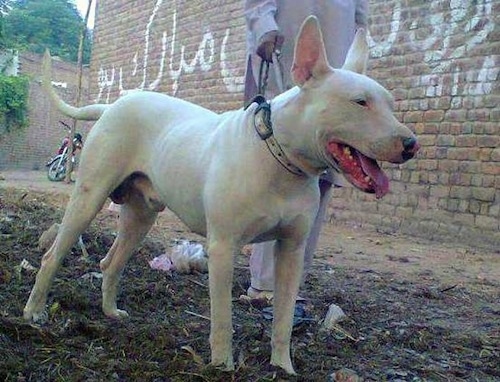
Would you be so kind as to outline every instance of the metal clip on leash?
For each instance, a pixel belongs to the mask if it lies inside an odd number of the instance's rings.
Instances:
[[[258,90],[258,94],[265,95],[265,92],[267,87],[269,75],[269,62],[265,60],[261,60],[260,65],[259,73]]]

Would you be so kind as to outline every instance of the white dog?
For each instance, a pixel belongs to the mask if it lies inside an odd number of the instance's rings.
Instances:
[[[119,279],[126,263],[163,208],[168,207],[193,231],[207,237],[211,310],[211,327],[210,338],[212,363],[233,370],[231,302],[231,290],[233,275],[233,256],[247,243],[275,239],[276,278],[271,363],[293,374],[290,349],[293,310],[301,277],[305,244],[319,201],[318,176],[327,168],[339,169],[356,188],[380,197],[388,192],[388,179],[375,160],[401,163],[413,157],[419,147],[414,134],[393,117],[391,96],[382,86],[364,75],[368,53],[365,31],[358,31],[343,69],[333,69],[328,65],[318,20],[311,16],[305,21],[297,38],[292,74],[297,86],[267,103],[252,104],[249,108],[218,114],[182,100],[151,92],[138,92],[122,98],[111,105],[93,105],[77,108],[67,105],[50,90],[60,110],[67,115],[82,120],[98,120],[89,135],[82,153],[78,178],[55,241],[44,256],[32,291],[24,310],[24,318],[36,321],[43,320],[49,287],[62,260],[110,196],[113,201],[122,205],[119,221],[119,234],[107,255],[101,262],[103,310],[108,317],[125,318],[128,313],[117,308],[116,301]]]

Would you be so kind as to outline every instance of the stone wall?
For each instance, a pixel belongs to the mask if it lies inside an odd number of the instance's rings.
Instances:
[[[331,220],[376,226],[385,231],[400,231],[439,240],[461,240],[473,245],[500,246],[500,111],[499,102],[500,0],[372,0],[370,22],[371,59],[368,74],[387,87],[396,97],[396,115],[418,134],[423,147],[417,159],[400,166],[384,165],[392,181],[392,193],[380,201],[348,187],[337,190],[331,204]],[[243,1],[231,0],[210,1],[192,0],[187,1],[147,0],[142,1],[100,0],[94,34],[94,49],[91,70],[91,99],[95,102],[111,102],[129,90],[148,89],[176,96],[202,105],[216,111],[241,107],[243,85],[245,45]]]
[[[21,130],[15,129],[9,133],[3,132],[0,136],[0,169],[4,168],[33,169],[43,169],[46,161],[55,153],[67,131],[58,121],[63,121],[71,126],[71,119],[64,116],[55,109],[42,88],[41,79],[41,64],[43,56],[26,52],[19,55],[19,64],[18,73],[29,77],[30,81],[29,96],[29,126]],[[77,68],[75,64],[53,59],[52,64],[52,75],[54,83],[58,85],[57,90],[61,97],[72,104],[76,98],[77,84]],[[88,69],[84,69],[82,101],[87,103],[88,93]],[[77,128],[84,135],[91,128],[89,124],[78,123]]]

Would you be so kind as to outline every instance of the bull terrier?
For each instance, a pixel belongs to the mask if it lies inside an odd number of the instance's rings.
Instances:
[[[46,66],[45,85],[61,112],[78,120],[98,120],[89,134],[82,152],[78,176],[56,239],[43,257],[36,281],[24,310],[24,318],[37,322],[46,319],[46,303],[51,283],[64,257],[106,202],[108,196],[121,206],[117,238],[100,265],[103,274],[102,305],[105,316],[121,319],[129,315],[116,304],[120,275],[134,250],[150,229],[160,211],[168,207],[194,232],[206,236],[209,259],[209,284],[211,308],[210,344],[212,364],[233,370],[231,295],[233,272],[233,256],[247,243],[277,240],[275,251],[276,265],[271,363],[294,375],[290,351],[293,312],[303,269],[305,243],[319,203],[318,176],[329,168],[340,171],[350,183],[362,191],[381,197],[389,191],[389,180],[376,162],[404,163],[415,155],[420,147],[413,133],[394,117],[391,94],[375,81],[364,75],[368,54],[365,30],[358,30],[342,69],[334,69],[328,64],[318,19],[311,15],[303,24],[296,40],[292,76],[297,86],[267,102],[262,99],[246,108],[219,114],[185,101],[153,92],[136,92],[123,97],[109,105],[99,104],[76,108],[59,99],[50,84],[50,65]]]

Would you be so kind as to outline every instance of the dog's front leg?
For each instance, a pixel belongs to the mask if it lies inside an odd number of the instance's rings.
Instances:
[[[272,347],[271,364],[283,368],[288,374],[295,374],[290,355],[290,343],[293,320],[293,313],[303,270],[304,248],[304,244],[298,246],[296,240],[283,240],[277,242],[275,249],[275,296],[273,305],[274,315],[272,330]]]
[[[220,365],[224,365],[227,370],[234,370],[232,350],[232,321],[231,294],[233,275],[233,262],[234,246],[227,241],[214,239],[209,239],[208,248],[209,281],[211,312],[211,327],[210,334],[211,356],[211,363],[216,366]]]

